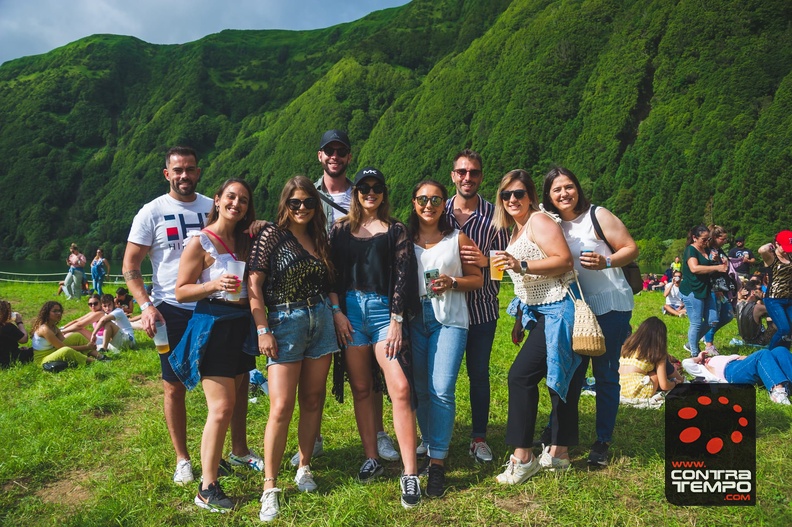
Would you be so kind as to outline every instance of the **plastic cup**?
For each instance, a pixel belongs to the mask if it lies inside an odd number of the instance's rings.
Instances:
[[[238,301],[241,297],[241,281],[244,280],[245,265],[245,261],[235,261],[237,260],[227,263],[226,268],[227,274],[235,275],[239,278],[240,284],[235,292],[230,292],[226,291],[225,294],[226,300],[231,301]]]
[[[503,270],[499,267],[495,266],[493,262],[493,257],[495,257],[499,251],[491,250],[489,252],[490,269],[491,279],[500,281],[503,277]]]
[[[169,352],[170,348],[169,344],[166,324],[157,322],[155,325],[155,330],[156,332],[153,338],[155,346],[159,354],[163,354]]]
[[[594,251],[595,247],[593,246],[582,246],[580,250],[580,255],[582,255],[585,253],[590,253]]]

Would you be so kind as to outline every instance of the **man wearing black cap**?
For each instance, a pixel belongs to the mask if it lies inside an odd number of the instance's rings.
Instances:
[[[324,170],[322,177],[318,180],[315,185],[323,201],[323,209],[327,217],[328,229],[332,226],[335,220],[347,214],[352,197],[352,183],[346,176],[347,169],[352,158],[350,143],[348,136],[344,131],[333,129],[324,133],[321,139],[318,154],[318,159]]]
[[[740,236],[735,239],[735,247],[731,248],[728,255],[732,260],[735,266],[735,269],[739,275],[747,278],[750,273],[750,265],[755,263],[756,260],[752,251],[744,247],[744,237]]]

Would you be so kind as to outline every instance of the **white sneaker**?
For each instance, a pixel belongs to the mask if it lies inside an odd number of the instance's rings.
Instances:
[[[189,459],[183,459],[178,461],[176,469],[173,478],[173,482],[178,485],[183,485],[194,482],[194,479],[191,462]]]
[[[294,479],[299,491],[304,492],[314,492],[317,488],[317,484],[315,483],[309,464],[299,468]]]
[[[231,465],[238,466],[244,466],[257,471],[264,471],[264,460],[251,449],[249,449],[249,454],[242,456],[237,456],[232,453],[229,454],[229,460]]]
[[[260,521],[265,522],[273,521],[279,514],[279,504],[278,495],[282,490],[276,487],[264,491],[260,499],[262,504],[259,516]]]
[[[552,472],[569,470],[571,466],[570,460],[566,458],[557,458],[550,455],[550,446],[547,446],[543,451],[539,458],[539,464],[541,468]]]
[[[511,485],[523,483],[540,470],[539,462],[534,455],[528,463],[522,463],[512,455],[509,461],[505,466],[504,472],[495,477],[499,484],[507,484]]]
[[[312,459],[320,456],[324,454],[323,445],[323,436],[320,435],[315,441],[314,448],[312,454]],[[299,451],[293,455],[290,461],[291,465],[295,467],[299,466]]]
[[[416,455],[419,457],[423,457],[427,455],[427,448],[426,444],[423,440],[423,439],[419,437],[418,440],[416,450]]]
[[[479,437],[470,441],[469,455],[474,458],[477,462],[484,463],[493,461],[493,455],[491,449],[485,441]]]
[[[377,432],[377,447],[380,458],[390,461],[396,461],[400,459],[400,454],[395,448],[393,441],[389,435],[383,431]]]
[[[775,403],[785,405],[791,405],[788,395],[784,387],[779,385],[779,386],[774,387],[770,393],[770,400]]]

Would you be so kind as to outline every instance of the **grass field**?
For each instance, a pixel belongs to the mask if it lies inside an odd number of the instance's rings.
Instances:
[[[443,499],[424,500],[419,508],[407,512],[399,505],[399,463],[386,463],[386,477],[366,487],[356,482],[357,470],[363,460],[349,393],[343,406],[328,396],[323,423],[326,453],[312,464],[319,488],[316,494],[299,494],[293,482],[294,468],[284,467],[279,484],[284,490],[280,519],[273,525],[411,526],[415,525],[658,526],[792,526],[791,408],[770,403],[765,390],[757,391],[757,500],[754,507],[677,507],[664,500],[664,410],[619,409],[610,467],[591,472],[584,461],[594,436],[594,397],[581,398],[581,446],[571,450],[574,470],[562,475],[540,473],[521,486],[500,487],[493,480],[510,453],[504,442],[507,401],[507,371],[517,350],[508,337],[512,320],[504,316],[499,326],[492,361],[492,402],[488,441],[495,451],[496,462],[477,466],[467,454],[470,414],[466,373],[461,372],[457,390],[458,408],[448,471],[449,490]],[[176,487],[171,480],[175,460],[161,410],[162,394],[158,358],[150,340],[139,333],[140,349],[123,353],[118,359],[52,375],[29,363],[0,372],[0,526],[173,526],[257,525],[262,474],[247,472],[223,480],[224,490],[238,503],[236,511],[228,515],[211,514],[192,505],[197,486]],[[28,328],[42,302],[53,298],[53,286],[0,284],[0,296],[22,313]],[[199,388],[188,394],[188,441],[198,476],[200,437],[206,413],[205,399]],[[260,396],[248,411],[248,440],[261,454],[268,409],[268,398]],[[637,295],[633,324],[658,313],[663,299],[659,292]],[[686,357],[682,348],[688,320],[664,317],[669,329],[670,352],[680,358]],[[724,351],[734,351],[726,344],[737,332],[733,322],[718,333],[715,343]],[[85,301],[63,301],[67,321],[87,311]],[[287,455],[297,450],[295,425],[289,436]],[[548,398],[543,395],[539,424],[547,419]],[[507,284],[500,298],[505,307],[512,291]]]

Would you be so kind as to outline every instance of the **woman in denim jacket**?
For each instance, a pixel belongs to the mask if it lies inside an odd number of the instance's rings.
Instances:
[[[532,311],[537,321],[514,361],[508,375],[509,397],[506,442],[516,447],[503,473],[496,477],[500,484],[521,484],[540,469],[562,470],[570,467],[568,447],[577,444],[578,428],[577,397],[566,399],[572,377],[581,360],[572,350],[571,341],[574,318],[574,305],[566,287],[573,278],[573,259],[557,219],[540,209],[534,182],[525,170],[513,170],[504,176],[499,186],[494,222],[498,228],[512,228],[510,243],[506,250],[493,257],[493,264],[508,271],[515,285],[515,292],[526,309]],[[538,460],[531,450],[539,400],[538,383],[545,377],[552,404],[551,441]]]

